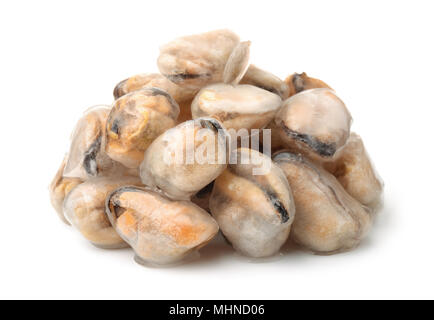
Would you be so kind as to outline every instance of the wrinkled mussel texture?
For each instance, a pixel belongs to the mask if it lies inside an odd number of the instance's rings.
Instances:
[[[254,65],[250,65],[247,70],[247,71],[241,80],[239,84],[247,84],[255,86],[278,95],[284,100],[289,97],[289,88],[287,84],[278,77],[267,71],[261,69]]]
[[[277,141],[286,148],[309,156],[310,157],[325,160],[333,158],[345,144],[350,134],[352,118],[344,103],[336,95],[332,90],[323,88],[304,91],[293,96],[285,101],[270,126],[273,136],[273,144]]]
[[[131,185],[142,186],[140,179],[137,177],[125,177],[99,177],[88,180],[74,188],[65,198],[63,210],[67,219],[86,239],[96,246],[103,248],[112,249],[126,247],[127,245],[119,236],[113,228],[105,213],[105,202],[108,195],[116,189],[122,186]]]
[[[382,205],[383,182],[376,170],[367,152],[360,136],[355,133],[351,133],[350,137],[340,153],[339,157],[336,161],[324,163],[324,168],[334,175],[342,185],[347,192],[354,198],[363,204],[373,209],[378,209]]]
[[[166,131],[153,142],[146,151],[143,162],[140,167],[140,175],[144,184],[152,188],[162,190],[167,197],[178,200],[188,200],[196,193],[214,180],[226,168],[227,158],[227,145],[228,135],[219,122],[212,118],[201,118],[194,120],[188,121]]]
[[[114,102],[113,107],[108,117],[107,124],[107,136],[106,153],[113,159],[121,163],[128,168],[138,168],[143,159],[144,152],[156,137],[176,124],[176,120],[179,114],[179,107],[175,100],[165,91],[161,89],[153,87],[148,87],[130,93],[121,97]]]
[[[289,76],[285,79],[285,83],[288,85],[289,91],[289,96],[292,96],[302,91],[317,88],[325,88],[332,89],[326,83],[321,80],[310,77],[304,72],[300,74],[299,73],[295,73]]]
[[[67,158],[66,156],[52,181],[49,187],[50,198],[52,206],[56,211],[59,217],[64,223],[70,225],[64,215],[63,209],[63,205],[65,197],[69,194],[72,189],[83,182],[80,178],[68,178],[63,176],[63,173]]]
[[[146,87],[154,87],[159,88],[165,91],[171,95],[174,100],[178,103],[188,100],[192,100],[197,91],[186,88],[181,87],[172,82],[162,75],[157,73],[143,73],[131,77],[122,81],[115,86],[113,93],[115,100],[129,93],[142,89]]]
[[[274,164],[268,156],[253,150],[244,148],[240,148],[234,151],[237,156],[237,164],[229,164],[227,168],[215,181],[209,204],[212,215],[217,221],[224,235],[237,251],[247,256],[257,258],[270,256],[276,254],[288,238],[295,213],[295,207],[290,187],[282,170]]]
[[[102,105],[93,107],[87,110],[82,118],[78,122],[73,132],[71,139],[71,143],[68,158],[64,170],[63,176],[71,178],[79,178],[83,180],[98,176],[104,176],[109,175],[115,172],[121,171],[121,166],[108,157],[104,150],[105,140],[105,127],[108,115],[111,107]]]
[[[366,234],[372,223],[372,212],[349,195],[333,175],[301,156],[287,151],[281,151],[273,156],[273,160],[284,172],[292,189],[296,210],[296,214],[291,233],[291,238],[300,245],[316,253],[323,254],[330,254],[351,249],[358,245],[361,240]]]
[[[251,85],[243,85],[213,84],[202,89],[196,96],[191,107],[192,115],[194,119],[201,117],[212,117],[219,120],[226,129],[232,129],[236,130],[245,129],[262,129],[271,121],[282,104],[282,100],[278,95]]]
[[[187,36],[176,39],[164,45],[160,49],[160,53],[157,62],[160,72],[171,81],[180,86],[192,89],[199,89],[208,84],[213,83],[222,82],[224,69],[231,54],[240,41],[238,36],[229,30],[218,30],[200,34]]]
[[[136,261],[140,263],[160,264],[170,264],[178,262],[205,245],[216,235],[219,229],[217,223],[208,213],[189,201],[174,201],[146,188],[140,188],[126,186],[116,190],[107,197],[106,206],[106,212],[113,226],[121,237],[133,248],[136,254]]]

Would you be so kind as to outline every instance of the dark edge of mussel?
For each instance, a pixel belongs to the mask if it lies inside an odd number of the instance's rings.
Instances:
[[[215,181],[213,181],[206,186],[200,190],[198,192],[195,196],[198,198],[202,198],[206,197],[210,192],[211,194],[214,184]]]
[[[288,222],[290,218],[288,212],[284,206],[280,201],[275,194],[269,191],[264,190],[265,193],[270,200],[273,206],[277,211],[279,214],[281,218],[281,222],[284,223]]]
[[[116,189],[108,195],[105,201],[105,213],[113,227],[115,228],[116,222],[114,218],[114,215],[117,218],[123,214],[121,213],[117,214],[116,210],[120,209],[120,208],[119,204],[115,202],[113,203],[115,212],[112,212],[110,206],[112,199],[117,193],[122,192],[138,192],[146,190],[146,189],[134,186],[123,186]]]
[[[100,150],[101,146],[102,137],[100,134],[85,153],[84,156],[83,165],[86,172],[89,176],[94,177],[98,175],[98,167],[96,159]]]
[[[176,73],[172,74],[164,74],[165,77],[176,84],[179,83],[183,82],[184,80],[188,80],[202,78],[209,78],[212,76],[209,74],[198,74],[180,73]]]
[[[258,181],[252,178],[247,176],[243,176],[243,178],[251,182],[252,183],[262,191],[264,195],[268,198],[271,203],[273,207],[278,213],[281,219],[281,222],[284,223],[288,222],[290,219],[289,213],[273,191],[263,187],[263,186],[258,183]],[[234,171],[232,166],[228,166],[228,170],[232,172],[233,174],[238,176],[238,174]],[[235,152],[239,152],[239,149],[235,150],[233,151]],[[236,159],[240,159],[240,156],[236,156],[239,157]],[[271,157],[269,161],[272,161]]]
[[[337,194],[334,188],[322,178],[321,170],[312,162],[300,154],[296,154],[288,150],[279,150],[272,156],[272,160],[277,162],[281,161],[282,162],[297,162],[302,164],[306,166],[312,170],[316,173],[323,184],[329,189],[333,196],[335,200],[341,207],[346,208],[346,207]],[[353,214],[351,210],[346,211],[353,217]],[[368,208],[362,204],[360,205],[367,210]],[[357,221],[357,219],[354,220]]]
[[[204,119],[200,118],[200,124],[203,128],[207,128],[217,133],[220,131],[218,130],[223,130],[223,128],[217,120],[210,118],[208,118]]]
[[[113,91],[113,95],[115,100],[116,100],[125,94],[122,91],[122,86],[130,79],[128,78],[127,78],[118,83],[115,87]]]
[[[165,97],[169,102],[173,109],[174,109],[178,112],[175,112],[176,115],[175,118],[177,118],[180,112],[180,108],[178,104],[172,96],[166,91],[160,88],[154,87],[144,87],[140,90],[145,90],[150,91],[152,96],[156,96],[160,95]]]
[[[333,157],[337,150],[335,143],[326,143],[322,142],[317,139],[306,134],[302,134],[294,131],[290,129],[283,124],[281,124],[286,134],[294,138],[294,139],[303,143],[310,147],[316,153],[323,157]]]
[[[304,74],[305,73],[298,74],[300,73],[294,73],[292,79],[292,83],[294,87],[295,91],[295,93],[300,93],[298,92],[304,91],[305,87],[304,81],[302,77]]]

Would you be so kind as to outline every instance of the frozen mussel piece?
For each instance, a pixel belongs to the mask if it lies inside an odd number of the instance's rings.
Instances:
[[[269,72],[263,70],[254,65],[250,65],[247,70],[244,76],[239,83],[243,84],[247,84],[255,86],[263,89],[278,95],[284,100],[288,98],[289,94],[289,88],[287,84],[278,77]]]
[[[154,87],[159,88],[165,91],[170,94],[177,103],[180,103],[188,100],[192,100],[197,92],[197,90],[190,89],[181,87],[172,82],[162,75],[157,73],[145,73],[136,75],[124,80],[117,84],[113,92],[115,99],[117,99],[126,94],[142,89],[146,87]]]
[[[106,203],[106,212],[113,226],[121,237],[133,248],[136,254],[136,261],[140,263],[163,264],[177,263],[191,253],[206,245],[217,233],[219,229],[217,224],[209,214],[194,204],[188,201],[172,201],[158,193],[145,188],[130,187],[126,186],[118,189],[108,196]]]
[[[286,148],[306,154],[310,156],[325,159],[334,157],[337,152],[344,146],[350,134],[350,130],[352,118],[344,103],[336,95],[331,89],[311,89],[297,94],[286,100],[277,114],[271,126],[272,131]]]
[[[188,121],[168,130],[156,139],[145,152],[144,159],[140,167],[140,175],[144,184],[152,188],[162,190],[169,198],[180,200],[188,200],[196,193],[215,179],[226,167],[227,159],[226,155],[228,135],[219,122],[212,118],[201,118],[194,120]]]
[[[70,193],[70,191],[83,182],[80,178],[68,178],[63,176],[63,173],[66,162],[67,157],[65,157],[59,169],[51,183],[49,189],[51,202],[59,217],[65,224],[71,224],[67,220],[64,215],[63,209],[63,205],[65,197]]]
[[[121,163],[128,168],[138,168],[143,159],[144,152],[156,137],[176,124],[176,120],[179,114],[179,106],[169,94],[161,89],[152,87],[148,87],[132,92],[121,97],[115,101],[107,122],[107,136],[106,153],[113,159]]]
[[[300,245],[314,252],[324,254],[330,254],[350,249],[356,246],[367,233],[372,223],[372,212],[349,195],[333,175],[299,155],[285,151],[273,155],[273,160],[284,172],[292,189],[296,210],[296,214],[291,233],[291,238]]]
[[[208,84],[213,83],[222,82],[224,69],[231,54],[240,41],[238,36],[229,30],[217,30],[206,33],[182,37],[168,43],[160,48],[160,54],[157,62],[160,72],[170,80],[180,86],[194,89],[198,89]]]
[[[193,101],[191,108],[193,118],[206,117],[212,117],[218,119],[226,129],[233,129],[237,130],[244,129],[262,129],[272,120],[283,102],[278,95],[251,85],[240,85],[234,86],[220,83],[208,86],[204,88],[198,93]]]
[[[245,255],[257,258],[270,256],[276,254],[288,238],[295,213],[295,207],[290,187],[282,170],[274,164],[268,156],[254,150],[243,148],[235,149],[238,159],[236,164],[229,164],[227,169],[216,179],[210,200],[210,207],[212,215],[217,221],[224,235],[237,251]],[[243,162],[243,157],[251,160]]]
[[[367,152],[360,136],[355,133],[351,133],[350,137],[345,145],[336,161],[324,163],[324,168],[334,175],[350,195],[363,204],[373,209],[377,209],[381,206],[382,200],[383,188],[384,184],[381,178],[377,172]]]
[[[249,65],[250,51],[250,47],[251,41],[246,41],[240,43],[235,47],[230,56],[226,64],[223,75],[223,82],[227,84],[237,85],[243,77],[247,70]]]
[[[289,88],[289,96],[292,96],[300,92],[311,89],[318,88],[325,88],[332,89],[326,83],[321,80],[310,77],[304,72],[300,74],[299,73],[295,73],[287,77],[285,81]]]
[[[112,227],[105,213],[105,202],[108,195],[116,189],[122,186],[131,185],[142,186],[140,179],[137,177],[128,177],[101,177],[90,179],[74,188],[65,199],[64,204],[64,209],[65,215],[69,222],[88,240],[96,246],[109,249],[127,247],[127,245],[119,236]]]
[[[105,127],[110,108],[110,106],[100,105],[91,108],[87,110],[82,118],[78,122],[73,132],[71,139],[71,144],[67,161],[64,170],[63,176],[71,178],[79,178],[83,180],[98,176],[105,176],[122,169],[121,166],[108,157],[104,150],[105,140]]]

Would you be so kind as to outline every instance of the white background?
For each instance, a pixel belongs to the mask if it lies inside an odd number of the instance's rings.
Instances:
[[[0,104],[1,124],[0,298],[188,298],[261,299],[326,298],[433,298],[434,271],[433,242],[434,226],[433,159],[434,9],[431,1],[254,1],[158,1],[2,1],[0,5]],[[67,150],[70,132],[83,111],[91,105],[112,102],[112,89],[117,82],[136,73],[155,71],[159,45],[181,35],[203,32],[219,28],[230,28],[252,43],[251,61],[283,78],[294,72],[305,72],[328,82],[346,103],[354,118],[354,128],[362,137],[386,184],[385,205],[370,235],[356,251],[325,257],[292,250],[284,256],[264,263],[254,263],[235,255],[228,246],[216,242],[202,250],[202,259],[196,263],[170,269],[149,269],[137,265],[130,250],[106,251],[93,248],[73,230],[60,222],[49,203],[48,186]]]

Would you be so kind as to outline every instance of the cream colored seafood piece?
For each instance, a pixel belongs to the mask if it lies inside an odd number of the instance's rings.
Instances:
[[[175,125],[180,111],[178,105],[170,95],[161,89],[152,87],[148,87],[130,93],[123,96],[114,102],[113,107],[108,117],[107,124],[107,136],[106,153],[113,159],[121,163],[128,168],[138,168],[143,159],[144,153],[153,140],[165,131]]]
[[[83,180],[98,176],[106,176],[111,174],[115,171],[122,170],[121,166],[108,157],[104,150],[105,142],[105,127],[110,108],[109,106],[101,105],[90,108],[87,110],[82,118],[78,122],[71,137],[71,143],[67,161],[64,169],[63,176],[70,178],[79,178]]]
[[[277,135],[285,147],[316,156],[324,158],[332,158],[345,144],[349,136],[352,118],[344,103],[336,95],[331,89],[311,89],[297,94],[286,100],[277,114],[271,126],[273,133]]]
[[[274,255],[287,240],[294,217],[295,211],[294,201],[292,196],[291,189],[282,170],[272,162],[270,158],[259,152],[250,149],[240,148],[234,151],[238,157],[237,164],[229,164],[227,169],[216,179],[209,204],[212,215],[217,221],[224,235],[237,251],[245,255],[256,258]],[[254,172],[263,168],[269,168],[263,172]],[[242,157],[246,157],[244,161]]]
[[[194,120],[188,121],[168,130],[156,139],[145,152],[144,159],[140,167],[140,175],[144,184],[162,190],[169,198],[180,200],[187,200],[196,193],[215,179],[226,167],[226,157],[227,133],[216,119],[209,118],[201,118]]]
[[[80,178],[68,178],[63,176],[63,173],[66,162],[67,157],[65,157],[59,169],[51,183],[49,187],[50,197],[51,203],[53,207],[56,211],[60,219],[66,224],[71,224],[67,220],[64,215],[63,208],[63,204],[65,197],[69,194],[72,189],[83,182]]]
[[[234,49],[240,41],[238,36],[229,30],[217,30],[201,34],[186,36],[176,39],[164,45],[160,49],[160,54],[157,62],[160,72],[170,80],[180,86],[194,89],[198,89],[210,83],[222,82],[223,78],[223,72],[229,57]]]
[[[349,194],[361,203],[374,209],[379,207],[382,201],[383,187],[383,182],[376,170],[367,152],[360,136],[355,133],[351,133],[350,137],[340,153],[339,157],[336,161],[324,163],[324,167],[335,176]]]
[[[158,73],[143,73],[131,77],[122,81],[115,86],[113,93],[115,100],[126,94],[132,92],[142,89],[146,87],[155,87],[163,90],[170,94],[177,103],[183,102],[187,100],[192,100],[197,92],[197,90],[192,90],[187,88],[183,88],[179,86],[172,82],[162,75]]]
[[[180,261],[190,253],[199,249],[208,243],[217,233],[219,229],[217,224],[209,214],[194,204],[188,201],[172,201],[158,193],[145,188],[127,187],[121,187],[115,191],[107,198],[106,207],[107,214],[113,226],[121,237],[133,248],[136,254],[136,260],[141,263],[168,264]]]
[[[99,177],[88,180],[74,188],[65,199],[63,210],[68,221],[89,241],[96,246],[104,248],[119,248],[127,246],[125,242],[121,239],[112,227],[105,213],[105,202],[108,195],[114,190],[122,186],[131,185],[142,186],[140,179],[136,177],[117,177],[111,178],[103,177]]]
[[[317,253],[330,254],[354,248],[367,233],[372,223],[372,211],[350,196],[333,175],[299,155],[283,151],[273,156],[273,160],[284,172],[292,189],[296,210],[296,214],[291,233],[291,238],[300,245]]]
[[[301,73],[302,74],[295,73],[289,76],[285,79],[285,83],[289,86],[289,96],[292,96],[302,91],[317,88],[327,88],[332,89],[326,83],[321,80],[309,77],[305,72]]]
[[[261,69],[254,65],[250,65],[247,70],[243,78],[241,79],[240,84],[247,84],[255,86],[263,89],[278,95],[284,100],[289,97],[289,88],[287,84],[278,77],[267,71]]]
[[[239,85],[235,86],[224,84],[215,84],[204,88],[198,93],[193,101],[191,108],[193,118],[206,117],[212,117],[218,119],[226,129],[233,129],[237,130],[242,129],[260,129],[265,127],[274,117],[282,103],[281,98],[277,95],[257,87],[249,85]]]
[[[223,75],[223,82],[227,84],[237,85],[243,77],[246,72],[249,65],[250,51],[250,47],[251,41],[245,41],[247,42],[242,42],[235,47],[228,60],[225,67]]]

